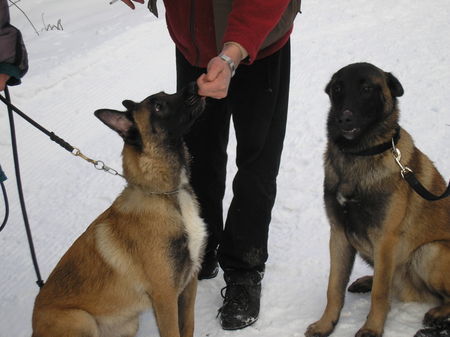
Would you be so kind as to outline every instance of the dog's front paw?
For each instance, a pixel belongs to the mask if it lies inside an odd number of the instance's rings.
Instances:
[[[327,323],[323,322],[319,320],[319,321],[316,322],[310,325],[309,326],[306,331],[305,334],[306,337],[324,337],[328,336],[333,332],[335,324],[331,323],[333,322]]]
[[[382,333],[373,331],[373,330],[365,328],[362,328],[356,333],[355,337],[381,337],[382,335]]]

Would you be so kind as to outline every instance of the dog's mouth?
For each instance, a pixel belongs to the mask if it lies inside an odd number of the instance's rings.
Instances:
[[[358,134],[360,130],[359,128],[351,128],[353,129],[345,130],[341,130],[342,135],[345,139],[350,140],[351,140],[355,139]]]
[[[202,113],[204,109],[206,104],[205,97],[198,95],[198,87],[196,82],[191,82],[183,88],[184,103],[185,107],[191,112],[192,117],[196,118]]]
[[[184,103],[188,110],[190,111],[191,117],[195,119],[204,111],[206,104],[205,98],[195,94],[188,96]]]

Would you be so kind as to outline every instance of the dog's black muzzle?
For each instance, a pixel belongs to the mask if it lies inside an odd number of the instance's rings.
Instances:
[[[204,110],[205,106],[205,97],[199,96],[198,93],[198,87],[196,82],[191,82],[183,88],[182,92],[184,103],[190,114],[190,117],[194,120],[198,118]]]
[[[351,140],[355,138],[358,134],[360,130],[356,118],[354,114],[351,110],[347,109],[344,109],[336,118],[336,123],[338,126],[340,130],[343,137],[349,140]]]

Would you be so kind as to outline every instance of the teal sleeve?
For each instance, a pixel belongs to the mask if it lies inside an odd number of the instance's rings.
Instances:
[[[20,78],[20,72],[19,67],[16,66],[8,63],[0,63],[0,73],[9,75],[11,77],[8,81],[7,85],[16,85],[21,83]]]

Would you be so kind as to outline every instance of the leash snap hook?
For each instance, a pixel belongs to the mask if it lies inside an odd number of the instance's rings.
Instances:
[[[400,167],[401,171],[402,172],[400,172],[403,179],[405,179],[405,174],[409,172],[413,172],[409,167],[405,166],[401,163],[401,152],[397,147],[396,149],[395,145],[393,141],[393,147],[392,152],[395,160],[398,166]]]
[[[120,175],[115,169],[105,166],[105,169],[104,170],[108,173],[114,175]]]
[[[403,179],[407,179],[405,177],[405,174],[409,172],[410,173],[414,172],[408,167],[403,167],[405,168],[401,170],[401,175]]]
[[[103,161],[99,160],[95,160],[88,157],[83,154],[78,148],[74,148],[72,152],[71,153],[75,156],[81,157],[81,158],[94,165],[95,169],[100,170],[102,170],[112,175],[117,175],[123,177],[119,172],[112,168],[106,165]]]
[[[120,174],[114,169],[104,164],[104,162],[100,160],[97,160],[93,162],[94,166],[97,170],[102,170],[112,175],[118,175],[122,177],[124,177]]]

